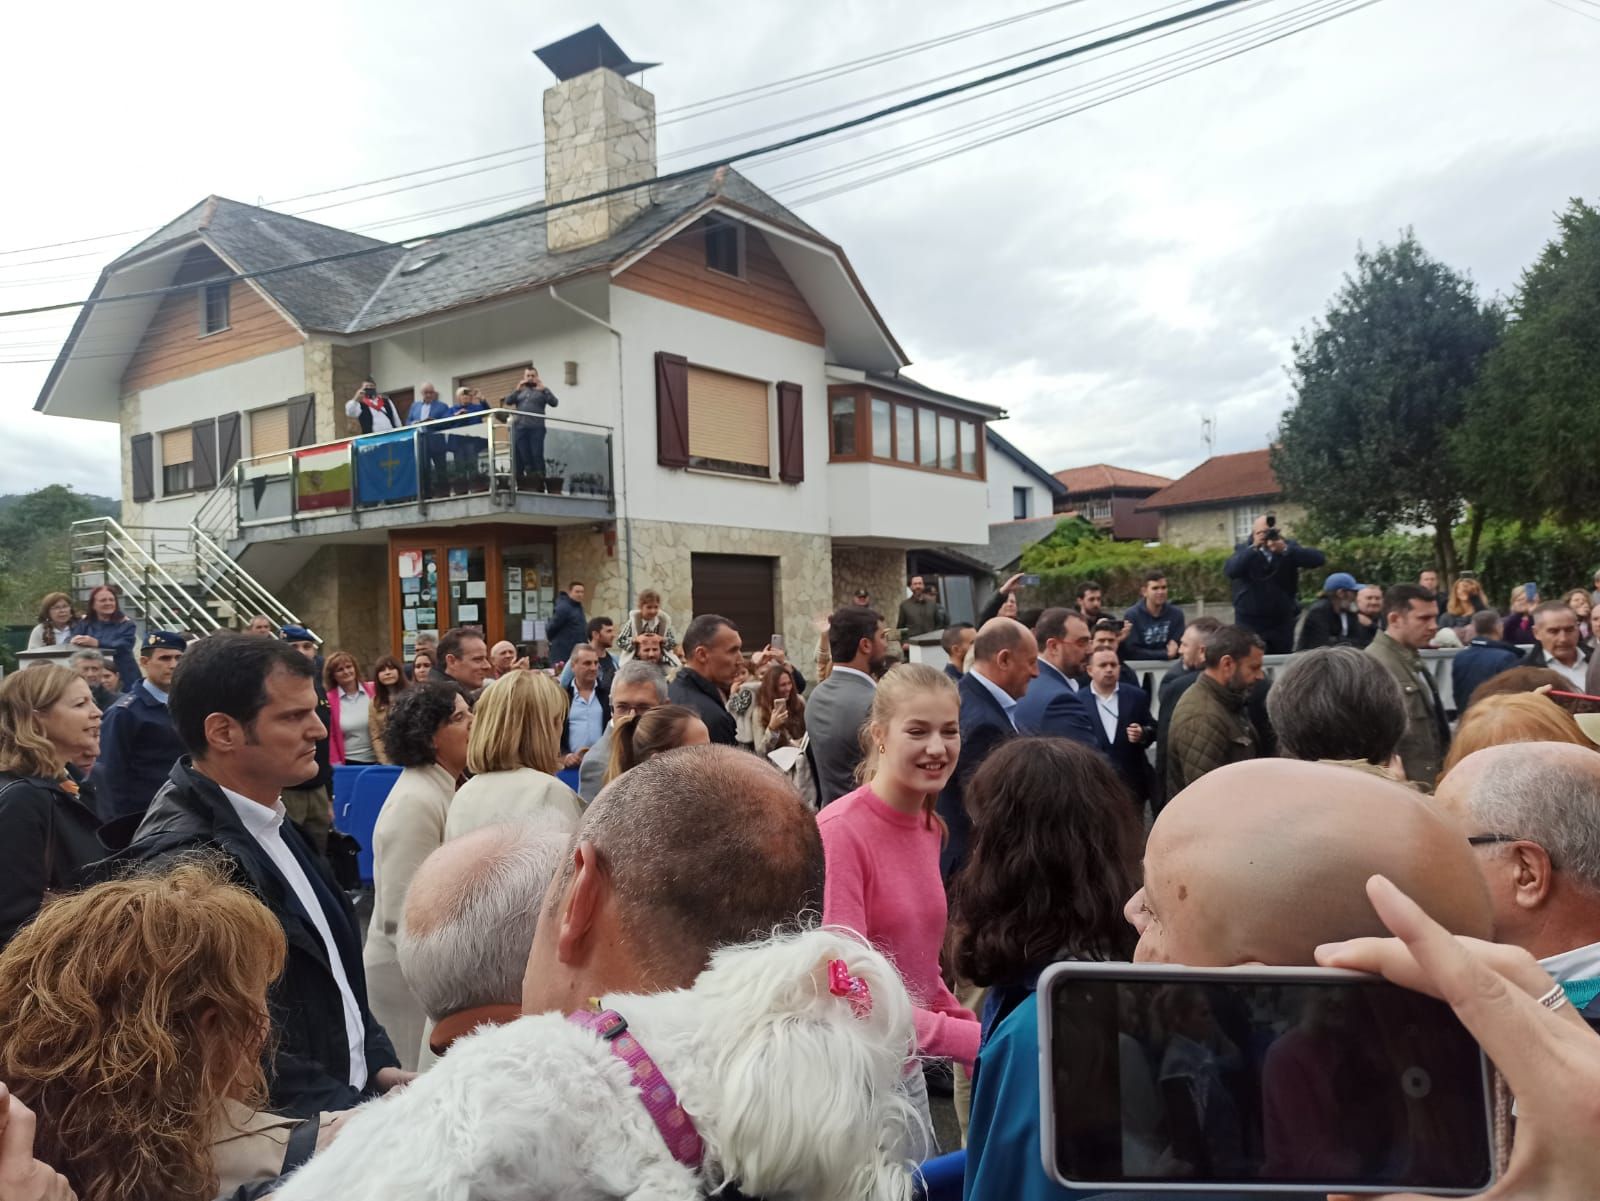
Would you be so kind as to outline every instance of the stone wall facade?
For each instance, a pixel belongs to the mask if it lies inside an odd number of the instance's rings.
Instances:
[[[546,201],[554,203],[633,183],[644,183],[656,177],[655,97],[610,69],[600,68],[559,83],[543,93]],[[569,250],[602,241],[650,206],[649,188],[643,187],[604,199],[552,211],[547,218],[547,244],[551,251]]]
[[[893,626],[900,602],[907,596],[906,552],[899,548],[835,545],[832,549],[834,606],[839,607],[851,602],[856,589],[863,587],[867,590],[871,606],[884,616],[889,625]]]
[[[305,344],[305,390],[315,396],[316,442],[329,441],[346,436],[351,430],[351,424],[344,411],[344,404],[354,396],[371,370],[371,345],[347,346],[314,339]]]
[[[1305,515],[1303,506],[1282,502],[1253,502],[1247,506],[1232,505],[1165,511],[1161,514],[1160,537],[1161,542],[1198,550],[1231,549],[1236,543],[1234,536],[1234,514],[1236,508],[1249,507],[1256,513],[1272,512],[1279,518],[1279,526],[1292,537],[1296,525],[1304,521]]]
[[[383,545],[330,545],[321,547],[281,589],[280,598],[323,641],[324,653],[338,648],[350,652],[369,676],[375,659],[390,653],[391,642],[386,549]]]

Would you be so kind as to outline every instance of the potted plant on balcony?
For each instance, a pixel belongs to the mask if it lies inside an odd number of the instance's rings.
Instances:
[[[547,469],[544,479],[544,488],[546,493],[554,495],[562,493],[565,480],[565,470],[567,465],[563,461],[553,460],[547,460],[546,465]]]

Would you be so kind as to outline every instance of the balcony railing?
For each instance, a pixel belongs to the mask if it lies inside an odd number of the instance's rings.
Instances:
[[[227,510],[217,511],[228,501],[212,499],[197,516],[196,525],[221,541],[250,526],[407,506],[417,507],[462,496],[489,496],[501,505],[512,506],[519,495],[590,498],[610,508],[613,492],[611,428],[493,409],[483,414],[445,418],[383,433],[340,439],[238,461],[228,486],[217,490],[235,498]]]

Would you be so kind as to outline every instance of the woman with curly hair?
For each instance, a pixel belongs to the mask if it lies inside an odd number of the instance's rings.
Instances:
[[[285,936],[270,912],[247,891],[228,883],[221,868],[191,859],[161,874],[114,880],[51,903],[0,955],[0,1077],[37,1116],[35,1155],[65,1176],[81,1201],[208,1201],[253,1179],[270,1179],[285,1170],[286,1149],[299,1122],[259,1112],[267,1101],[262,1052],[270,1029],[266,990],[284,966]],[[304,1158],[303,1140],[295,1139],[296,1157]]]
[[[1122,910],[1138,888],[1142,833],[1133,803],[1117,773],[1100,754],[1061,738],[1018,738],[997,748],[974,774],[964,796],[972,820],[970,860],[952,883],[951,950],[956,975],[989,989],[981,1012],[982,1048],[973,1078],[966,1178],[969,1196],[1045,1196],[1039,1144],[1039,1043],[1034,989],[1042,969],[1061,959],[1128,959],[1137,939]]]
[[[1441,614],[1438,623],[1441,628],[1460,628],[1470,625],[1475,613],[1487,607],[1482,587],[1476,578],[1463,576],[1455,579],[1450,590],[1450,598],[1445,612]]]
[[[38,615],[38,622],[29,633],[27,650],[56,646],[68,646],[72,633],[72,627],[76,619],[70,597],[64,592],[57,591],[46,594],[41,600]]]
[[[405,894],[420,862],[443,843],[447,818],[460,776],[466,769],[473,714],[464,697],[443,683],[419,683],[401,693],[391,710],[383,737],[390,761],[404,769],[387,797],[373,832],[374,880],[373,908],[363,953],[370,1007],[375,1018],[388,1033],[405,1070],[416,1071],[426,1015],[400,974],[396,944]]]

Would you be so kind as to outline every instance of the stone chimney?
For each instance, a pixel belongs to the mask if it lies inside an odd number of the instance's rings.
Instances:
[[[631,184],[644,185],[606,198],[554,210],[547,214],[547,245],[553,253],[580,248],[607,239],[650,205],[649,181],[656,177],[655,101],[652,94],[624,77],[653,64],[632,63],[598,25],[535,52],[560,79],[543,94],[546,203],[555,203]]]

